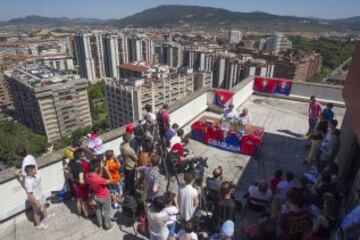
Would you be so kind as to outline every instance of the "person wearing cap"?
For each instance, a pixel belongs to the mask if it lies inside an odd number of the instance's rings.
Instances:
[[[135,194],[135,176],[136,172],[137,158],[136,154],[133,148],[130,146],[131,136],[128,132],[123,135],[123,142],[120,147],[120,150],[122,158],[125,164],[125,192],[132,196],[136,195]]]
[[[238,112],[234,109],[234,105],[233,104],[229,104],[229,107],[224,109],[224,118],[227,119],[234,119],[238,117]]]
[[[330,121],[330,120],[334,119],[335,115],[332,109],[333,109],[334,105],[333,103],[328,103],[322,113],[325,116],[326,120]]]
[[[232,239],[232,238],[234,234],[234,222],[230,220],[227,220],[222,224],[220,233],[217,233],[211,236],[210,239],[211,240],[228,240]]]
[[[128,124],[126,127],[125,132],[131,135],[134,134],[135,128],[132,124]]]

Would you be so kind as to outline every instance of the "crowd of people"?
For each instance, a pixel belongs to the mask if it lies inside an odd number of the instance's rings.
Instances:
[[[171,124],[167,105],[163,106],[157,114],[153,114],[150,106],[145,106],[146,112],[137,126],[128,125],[123,136],[123,141],[119,147],[120,157],[115,156],[114,150],[105,148],[98,127],[94,126],[88,137],[88,142],[86,146],[79,140],[74,140],[73,145],[65,150],[66,164],[64,168],[65,179],[72,197],[76,200],[77,214],[85,218],[96,217],[99,228],[111,229],[114,221],[118,221],[125,212],[132,208],[129,203],[137,205],[132,215],[144,220],[139,223],[140,228],[148,232],[150,239],[158,240],[173,239],[190,240],[203,239],[222,240],[239,239],[262,240],[326,240],[340,229],[342,234],[348,239],[354,240],[360,238],[360,188],[358,192],[359,205],[346,215],[341,215],[344,199],[339,179],[339,170],[335,159],[340,146],[339,133],[332,104],[328,104],[324,110],[312,95],[309,107],[309,129],[307,137],[311,143],[310,151],[304,163],[313,165],[316,170],[297,179],[293,173],[277,170],[270,181],[257,182],[250,186],[242,201],[234,198],[235,185],[223,178],[223,170],[221,166],[213,169],[212,174],[203,184],[196,184],[193,172],[183,172],[183,184],[179,184],[177,194],[168,190],[162,180],[163,161],[168,161],[156,147],[160,146],[169,155],[177,156],[174,165],[180,167],[193,158],[193,153],[187,149],[188,140],[183,130],[175,123]],[[35,158],[23,148],[19,148],[16,153],[24,159],[20,170],[17,175],[26,192],[33,209],[36,228],[43,230],[47,228],[48,219],[54,216],[47,213],[47,206],[41,187],[41,179]],[[239,217],[245,209],[257,213],[258,220],[250,224],[240,224]],[[246,121],[251,121],[246,108],[238,115],[231,104],[224,117],[239,117]],[[204,211],[211,214],[206,216],[205,227],[203,223]]]

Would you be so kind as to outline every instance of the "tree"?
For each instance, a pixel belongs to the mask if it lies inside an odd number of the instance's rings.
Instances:
[[[314,40],[309,40],[298,36],[296,37],[290,37],[293,43],[293,47],[303,50],[311,50],[320,53],[322,56],[323,62],[322,71],[314,76],[311,80],[316,82],[320,81],[325,77],[333,70],[334,70],[351,57],[355,46],[355,43],[349,40],[339,40],[327,38],[321,38]]]
[[[0,161],[1,161],[10,166],[17,166],[21,164],[21,158],[16,155],[16,150],[20,147],[25,147],[28,152],[36,156],[46,152],[48,147],[50,146],[45,136],[35,133],[30,129],[20,124],[10,121],[6,120],[2,120],[0,123]]]

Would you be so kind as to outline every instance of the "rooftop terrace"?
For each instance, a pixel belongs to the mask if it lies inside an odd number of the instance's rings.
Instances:
[[[46,85],[58,84],[67,82],[69,80],[80,80],[80,75],[66,74],[46,66],[38,65],[31,65],[29,66],[25,66],[16,68],[12,71],[8,71],[4,74],[23,82],[25,84],[31,85],[33,87],[38,87]]]
[[[307,152],[305,141],[302,139],[302,135],[307,129],[307,110],[308,104],[304,102],[267,96],[252,95],[249,86],[244,84],[239,92],[239,96],[234,97],[235,106],[239,108],[248,107],[253,124],[265,127],[266,132],[262,149],[262,162],[248,156],[224,151],[208,146],[191,139],[189,147],[197,155],[208,157],[208,167],[206,175],[210,174],[212,169],[220,165],[223,167],[225,179],[236,182],[236,198],[241,199],[249,185],[259,180],[268,180],[276,169],[290,170],[294,172],[298,179],[309,167],[302,164]],[[70,200],[64,204],[50,205],[50,212],[55,212],[57,216],[49,221],[49,229],[42,231],[35,231],[32,222],[28,221],[29,212],[22,213],[0,224],[0,239],[110,239],[143,239],[134,237],[132,230],[125,228],[131,234],[120,231],[119,227],[115,226],[109,231],[100,230],[90,221],[77,216],[74,212],[74,204]],[[203,115],[219,116],[216,109],[207,104],[212,92],[197,92],[197,97],[190,100],[186,98],[186,105],[182,102],[176,103],[181,107],[172,111],[171,118],[185,128],[186,132],[189,132],[191,123]],[[44,175],[45,171],[41,172],[43,179],[45,190],[50,188],[45,181],[52,178],[56,184],[63,184],[58,178],[62,176],[54,167],[59,167],[56,163],[46,167],[53,175]],[[106,149],[114,149],[118,154],[118,148],[120,141],[118,135],[106,144]],[[346,109],[335,107],[337,118],[341,124]],[[10,189],[1,188],[0,199],[5,197],[4,191],[8,193]],[[16,190],[13,186],[12,191],[18,192],[23,191],[19,186]],[[40,165],[44,165],[43,160],[39,159]],[[112,139],[109,135],[103,138]],[[6,212],[2,210],[3,217]],[[1,204],[2,207],[7,207]]]

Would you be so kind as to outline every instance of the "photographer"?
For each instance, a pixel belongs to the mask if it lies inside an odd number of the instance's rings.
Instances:
[[[216,168],[215,168],[212,173],[213,177],[207,179],[207,181],[206,185],[208,190],[219,192],[221,186],[223,181],[223,171],[221,166],[220,166]]]
[[[223,181],[222,172],[222,167],[220,166],[213,170],[213,176],[206,179],[206,197],[207,205],[208,209],[213,210],[217,207],[219,200],[219,194],[221,186]]]

